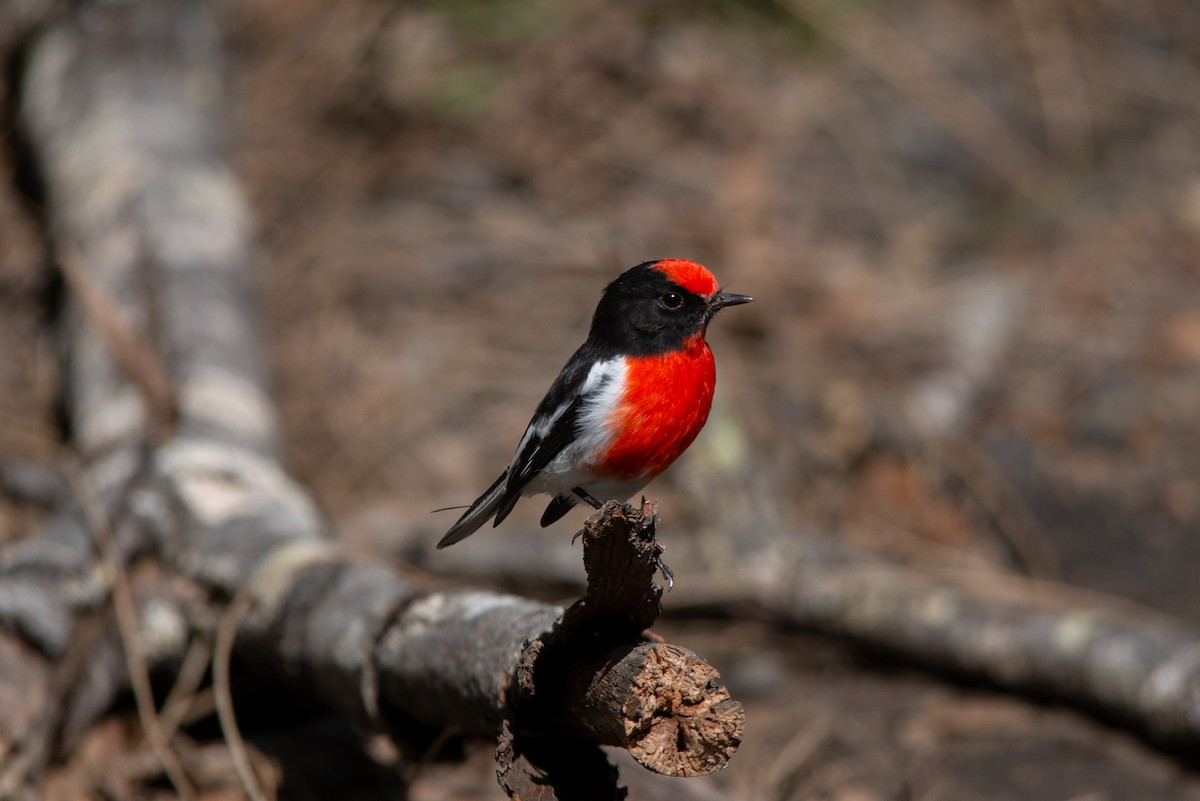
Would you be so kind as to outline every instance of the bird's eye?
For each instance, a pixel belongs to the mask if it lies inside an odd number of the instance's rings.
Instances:
[[[660,297],[659,304],[665,309],[671,311],[678,310],[683,306],[684,300],[681,294],[674,292],[670,292]]]

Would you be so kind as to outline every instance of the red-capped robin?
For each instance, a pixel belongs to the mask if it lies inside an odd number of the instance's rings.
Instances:
[[[466,538],[493,517],[496,526],[510,513],[521,496],[543,493],[553,496],[540,521],[543,528],[558,520],[581,499],[597,509],[605,499],[627,500],[672,464],[691,444],[708,419],[715,385],[715,362],[704,335],[711,318],[723,307],[751,302],[750,297],[722,292],[714,276],[702,265],[682,258],[643,262],[625,272],[606,287],[594,314],[588,338],[566,363],[537,408],[506,469],[446,533],[436,547],[443,548]]]

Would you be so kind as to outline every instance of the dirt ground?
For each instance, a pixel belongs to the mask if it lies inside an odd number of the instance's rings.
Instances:
[[[389,530],[433,542],[454,518],[428,510],[471,501],[501,470],[544,389],[584,334],[600,288],[628,265],[673,255],[705,262],[729,290],[755,296],[756,304],[724,312],[709,331],[720,378],[710,425],[686,456],[648,491],[663,505],[663,534],[682,565],[743,536],[832,534],[897,561],[985,564],[1111,593],[1200,624],[1200,84],[1200,9],[1184,0],[824,4],[807,0],[613,3],[248,0],[219,7],[231,54],[233,158],[260,226],[265,324],[292,472],[315,496],[339,535],[387,551]],[[726,772],[689,784],[687,797],[813,801],[1200,800],[1200,769],[1190,756],[1163,754],[1104,720],[921,672],[814,634],[693,613],[673,616],[669,594],[662,633],[710,658],[747,706],[747,738]],[[51,327],[55,289],[34,204],[24,191],[17,147],[3,154],[0,211],[0,464],[10,497],[0,503],[0,541],[24,535],[38,519],[36,484],[64,447],[56,400],[62,384]],[[364,768],[356,796],[421,800],[500,798],[486,744],[408,773],[406,790]],[[285,797],[347,797],[344,782],[294,773]],[[636,798],[682,798],[678,784],[660,783],[623,768]],[[351,747],[352,735],[292,721],[315,750]],[[488,538],[535,529],[540,505],[527,503]],[[264,721],[249,729],[262,751],[295,765],[271,745],[285,726]],[[506,589],[565,598],[562,584],[515,586]],[[567,522],[543,536],[569,539]]]

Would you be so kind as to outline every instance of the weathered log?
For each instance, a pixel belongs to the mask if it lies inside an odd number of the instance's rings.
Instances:
[[[744,725],[744,710],[717,681],[717,672],[699,657],[682,648],[645,640],[643,632],[660,615],[662,588],[652,582],[663,552],[655,537],[657,518],[655,504],[642,503],[641,508],[610,502],[588,520],[581,535],[588,581],[586,595],[565,612],[559,625],[525,650],[516,678],[514,705],[522,728],[513,728],[517,753],[545,753],[548,749],[536,743],[569,730],[590,742],[626,748],[642,765],[669,776],[694,776],[708,774],[724,767],[740,742]],[[531,766],[551,774],[565,774],[584,769],[565,758]]]
[[[1173,748],[1194,748],[1200,741],[1200,633],[1160,612],[1100,593],[988,571],[922,571],[869,559],[833,541],[808,543],[804,557],[746,596],[780,619],[861,643],[936,671],[979,680],[1015,691],[1073,704],[1129,726],[1156,741]]]

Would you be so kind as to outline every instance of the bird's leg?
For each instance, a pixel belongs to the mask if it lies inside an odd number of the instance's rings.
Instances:
[[[656,501],[647,502],[645,496],[642,496],[641,501],[642,514],[639,526],[639,533],[644,539],[653,540],[655,566],[662,574],[668,583],[667,590],[670,591],[673,587],[673,572],[662,559],[662,555],[665,551],[665,546],[658,542],[656,536],[656,525],[658,520],[657,505]]]
[[[602,503],[581,487],[576,487],[571,490],[574,494],[597,510],[601,509]],[[580,529],[572,538],[572,545],[574,545],[577,539],[584,533],[584,529]]]
[[[574,494],[597,510],[600,509],[603,504],[581,487],[576,487],[571,490]]]

